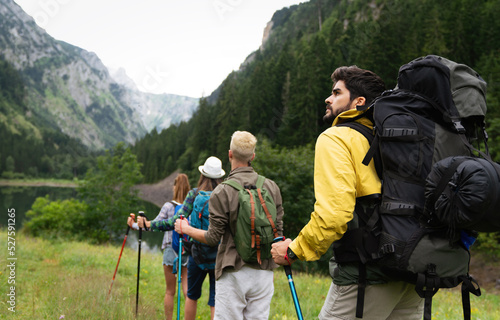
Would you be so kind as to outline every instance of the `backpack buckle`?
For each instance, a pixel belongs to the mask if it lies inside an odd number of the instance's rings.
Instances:
[[[381,251],[383,255],[387,254],[394,253],[396,252],[395,245],[393,244],[384,244],[381,249]]]
[[[426,274],[432,277],[438,276],[437,275],[437,271],[436,273],[437,266],[434,264],[430,263],[427,265],[427,269]]]
[[[457,132],[463,134],[461,133],[466,133],[466,131],[464,127],[463,126],[460,121],[456,120],[454,122],[453,120],[453,125],[455,129]]]

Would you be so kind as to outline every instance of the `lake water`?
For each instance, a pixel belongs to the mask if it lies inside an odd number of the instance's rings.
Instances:
[[[49,199],[53,201],[57,200],[61,200],[78,197],[75,188],[47,187],[0,187],[0,210],[2,219],[0,219],[0,228],[5,228],[7,225],[7,217],[8,209],[14,208],[16,213],[16,230],[20,230],[23,224],[26,220],[26,212],[30,209],[36,198],[49,195]],[[152,251],[160,251],[163,233],[159,232],[143,232],[141,250]],[[150,219],[154,219],[158,213],[160,209],[154,204],[144,201],[141,206],[137,211],[142,210]],[[137,231],[130,230],[126,245],[137,249]],[[124,235],[127,228],[126,221],[124,218]]]

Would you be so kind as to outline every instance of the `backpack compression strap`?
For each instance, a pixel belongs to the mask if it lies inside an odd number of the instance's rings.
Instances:
[[[270,213],[266,205],[262,195],[261,190],[263,188],[264,180],[265,182],[265,177],[259,175],[258,179],[256,184],[257,190],[261,204],[265,212],[268,219],[273,230],[274,235],[274,239],[279,237],[277,230],[277,229]]]
[[[261,263],[260,254],[260,237],[257,235],[256,237],[255,230],[255,201],[253,196],[250,190],[249,189],[245,189],[248,193],[250,197],[251,211],[250,219],[251,225],[251,247],[254,248],[256,247],[257,253],[257,260],[260,264]]]
[[[279,236],[275,225],[271,215],[265,203],[265,201],[262,195],[261,190],[263,186],[265,179],[266,178],[260,175],[259,176],[256,183],[256,188],[262,208],[263,208],[267,218],[268,219],[273,230],[274,238],[278,238]],[[260,254],[260,240],[258,235],[258,248],[257,253],[259,265],[261,263]]]
[[[462,302],[464,317],[465,320],[471,320],[470,294],[472,293],[476,296],[481,296],[481,291],[477,282],[471,277],[468,275],[461,278],[462,284],[461,293],[462,291]]]
[[[279,237],[276,226],[275,225],[271,215],[265,203],[265,201],[262,195],[261,190],[262,189],[257,189],[257,192],[262,206],[270,223],[273,230],[274,236],[274,238],[278,238]]]

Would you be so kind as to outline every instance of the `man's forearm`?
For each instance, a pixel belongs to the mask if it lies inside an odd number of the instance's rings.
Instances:
[[[207,231],[200,229],[195,228],[190,226],[186,227],[188,228],[183,228],[182,232],[185,234],[186,234],[195,240],[199,241],[199,242],[207,244],[207,242],[205,238],[205,235]]]

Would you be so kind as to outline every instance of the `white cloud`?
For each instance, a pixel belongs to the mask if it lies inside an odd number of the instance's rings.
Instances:
[[[105,65],[112,67],[123,67],[140,88],[157,93],[171,93],[196,97],[210,94],[226,77],[233,70],[237,70],[246,57],[260,46],[264,28],[276,10],[306,1],[293,0],[132,0],[14,0],[53,37],[94,52],[101,58]]]

